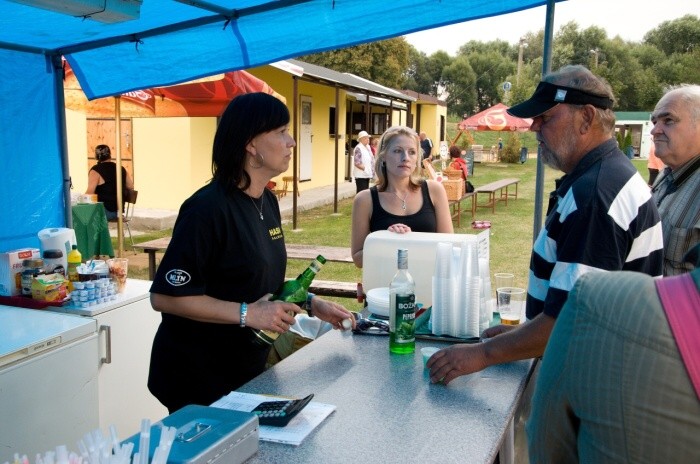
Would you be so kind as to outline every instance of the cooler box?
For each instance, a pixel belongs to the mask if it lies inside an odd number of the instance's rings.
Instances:
[[[399,234],[384,230],[374,232],[368,235],[364,243],[363,252],[363,289],[365,293],[374,288],[383,287],[388,287],[397,269],[397,249],[402,248],[408,249],[408,268],[416,284],[416,302],[428,306],[432,306],[432,281],[435,269],[435,256],[438,242],[451,242],[459,246],[463,241],[476,242],[480,259],[489,259],[489,228],[478,234],[454,234],[411,232],[404,234]]]
[[[171,464],[235,464],[242,463],[255,454],[258,450],[259,436],[258,417],[251,413],[196,405],[188,405],[152,425],[150,437],[149,463],[160,441],[161,425],[178,428],[167,462]],[[133,453],[140,452],[138,448],[140,435],[136,434],[122,443],[133,442],[134,446]]]

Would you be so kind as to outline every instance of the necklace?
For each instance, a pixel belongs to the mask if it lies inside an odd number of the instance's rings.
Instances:
[[[264,191],[261,197],[261,204],[259,209],[258,207],[253,198],[254,197],[249,196],[250,199],[254,206],[256,210],[259,214],[260,220],[264,220],[263,212],[264,200]]]
[[[392,193],[398,198],[402,201],[402,210],[406,211],[406,199],[410,192],[410,189],[404,196],[402,199],[396,192],[390,192]]]

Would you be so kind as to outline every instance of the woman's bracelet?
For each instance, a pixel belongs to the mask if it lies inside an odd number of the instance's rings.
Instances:
[[[313,317],[311,306],[312,300],[315,296],[315,294],[308,291],[304,309],[305,309],[309,317]]]
[[[248,307],[247,303],[243,302],[240,305],[240,326],[245,328],[246,324],[246,319]]]

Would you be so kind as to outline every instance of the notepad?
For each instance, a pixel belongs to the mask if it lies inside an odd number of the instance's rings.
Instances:
[[[277,427],[260,425],[259,430],[259,436],[260,440],[293,445],[297,446],[327,417],[335,410],[337,406],[312,401],[284,427]],[[250,412],[260,403],[264,401],[275,401],[289,399],[284,397],[245,393],[233,391],[210,405],[213,407]]]

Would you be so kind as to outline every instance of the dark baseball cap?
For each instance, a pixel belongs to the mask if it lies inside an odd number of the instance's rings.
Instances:
[[[544,113],[560,103],[577,104],[582,105],[589,104],[602,109],[612,109],[614,101],[610,97],[593,94],[580,89],[563,86],[547,82],[540,82],[537,87],[534,93],[528,100],[507,109],[508,113],[514,116],[524,118],[533,118]]]

